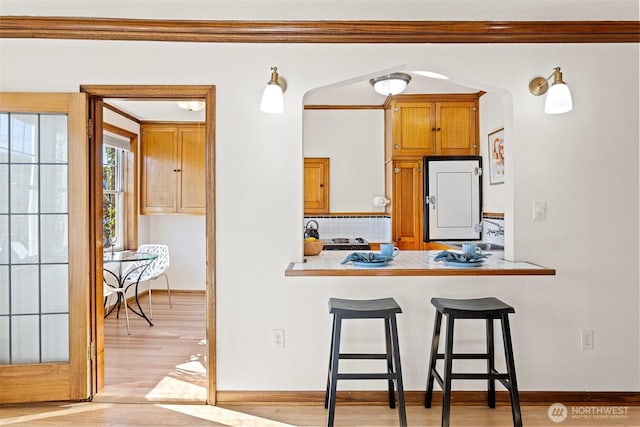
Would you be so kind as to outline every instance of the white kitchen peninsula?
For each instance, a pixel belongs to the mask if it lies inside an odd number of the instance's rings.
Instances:
[[[491,254],[481,266],[475,267],[454,267],[448,266],[443,262],[434,260],[435,255],[442,252],[438,250],[424,251],[412,251],[404,250],[392,261],[383,266],[365,267],[356,267],[352,263],[340,264],[353,251],[322,251],[318,256],[306,256],[303,262],[293,262],[289,264],[285,272],[285,276],[487,276],[510,275],[556,275],[555,269],[549,268],[526,262],[517,262],[507,261]]]

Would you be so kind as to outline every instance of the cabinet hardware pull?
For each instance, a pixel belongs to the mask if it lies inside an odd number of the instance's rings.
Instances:
[[[175,169],[172,171],[177,172],[181,172],[181,169]]]

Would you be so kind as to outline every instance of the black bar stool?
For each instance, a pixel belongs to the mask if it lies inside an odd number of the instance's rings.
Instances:
[[[388,380],[389,406],[395,408],[394,380],[397,388],[400,426],[404,427],[407,425],[397,329],[396,314],[402,312],[401,308],[393,298],[387,298],[372,300],[355,300],[330,298],[328,303],[329,311],[333,316],[333,325],[329,363],[329,367],[325,397],[325,409],[329,408],[327,426],[333,426],[336,400],[337,380],[360,380],[369,379]],[[384,319],[386,346],[386,353],[379,354],[363,353],[340,353],[340,344],[342,319]],[[338,367],[340,359],[378,359],[387,361],[387,368],[386,373],[339,373]]]
[[[424,407],[431,408],[434,377],[443,389],[442,422],[442,427],[448,427],[450,419],[451,393],[451,384],[453,379],[477,379],[488,380],[488,406],[495,409],[495,380],[500,381],[508,390],[510,395],[514,427],[522,427],[522,422],[508,315],[515,312],[514,308],[496,298],[456,299],[432,298],[431,303],[436,307],[436,311]],[[454,323],[455,319],[486,319],[486,341],[487,353],[453,353],[453,345]],[[507,373],[499,373],[494,367],[494,336],[493,323],[494,319],[501,319]],[[487,360],[487,373],[452,373],[452,363],[454,359],[482,359]],[[444,354],[438,352],[441,325],[443,313],[447,318],[447,325]],[[444,359],[444,376],[440,376],[436,369],[436,359]]]

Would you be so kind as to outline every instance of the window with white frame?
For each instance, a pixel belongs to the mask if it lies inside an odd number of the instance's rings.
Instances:
[[[125,238],[125,203],[124,199],[126,186],[125,183],[124,165],[126,149],[123,148],[124,144],[117,138],[109,134],[105,133],[103,147],[103,225],[104,247],[114,250],[120,250],[124,248]]]

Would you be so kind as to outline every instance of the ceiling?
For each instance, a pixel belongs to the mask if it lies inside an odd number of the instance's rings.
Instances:
[[[465,93],[477,93],[479,89],[465,86],[441,79],[426,77],[413,71],[394,69],[357,77],[310,90],[304,96],[304,105],[360,105],[364,106],[381,105],[385,102],[386,96],[380,95],[375,92],[369,82],[370,78],[396,71],[401,71],[411,75],[411,81],[403,94]],[[108,99],[104,101],[142,121],[205,121],[205,110],[194,112],[180,109],[175,101],[143,101],[139,100],[131,101],[119,99]]]
[[[134,117],[141,121],[183,121],[187,122],[200,121],[205,122],[205,110],[197,111],[189,111],[179,108],[176,101],[158,101],[154,100],[144,101],[137,100],[133,101],[118,99],[105,99],[105,102]]]

